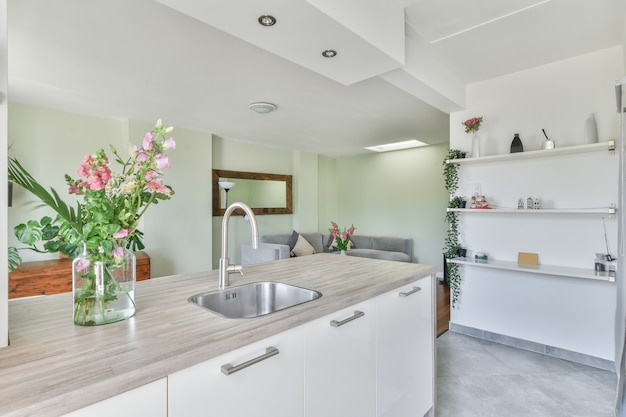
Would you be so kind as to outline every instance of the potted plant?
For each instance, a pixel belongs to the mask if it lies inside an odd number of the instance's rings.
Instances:
[[[459,242],[458,217],[458,212],[452,211],[446,211],[446,219],[448,226],[443,251],[444,273],[444,278],[450,287],[452,298],[452,306],[455,307],[460,295],[461,276],[460,275],[459,265],[455,263],[448,263],[448,259],[455,258],[461,246]],[[444,185],[450,196],[448,208],[458,208],[462,206],[463,198],[455,194],[458,189],[458,165],[447,162],[453,159],[458,159],[462,157],[463,152],[457,149],[450,149],[446,157],[443,162],[444,170]]]

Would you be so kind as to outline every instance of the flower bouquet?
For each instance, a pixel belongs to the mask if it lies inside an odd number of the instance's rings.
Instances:
[[[174,139],[167,136],[173,131],[172,127],[165,128],[159,119],[153,130],[144,135],[141,147],[129,147],[129,156],[123,159],[112,145],[110,149],[121,168],[120,172],[113,172],[109,166],[109,160],[104,150],[85,156],[77,172],[78,179],[65,175],[70,194],[75,194],[83,197],[83,201],[77,203],[76,208],[68,206],[52,187],[49,192],[37,182],[27,170],[14,158],[9,158],[9,179],[25,188],[56,212],[57,218],[45,217],[39,221],[30,221],[15,227],[16,238],[38,252],[62,252],[74,258],[73,271],[74,323],[82,325],[98,325],[126,319],[135,314],[134,292],[135,288],[135,256],[130,250],[140,250],[144,248],[141,231],[137,229],[140,220],[150,205],[170,199],[174,192],[170,186],[164,184],[162,171],[171,166],[165,151],[176,148]],[[9,248],[9,257],[13,259],[10,265],[16,267],[21,261],[15,248]],[[44,241],[43,250],[36,245],[39,241]]]
[[[353,224],[350,228],[339,231],[339,227],[336,222],[331,221],[332,227],[328,229],[330,233],[336,243],[337,249],[343,251],[347,250],[350,242],[350,237],[354,234],[355,228]]]
[[[482,116],[478,117],[474,117],[467,120],[461,123],[464,125],[466,134],[467,133],[474,133],[478,131],[483,120]]]

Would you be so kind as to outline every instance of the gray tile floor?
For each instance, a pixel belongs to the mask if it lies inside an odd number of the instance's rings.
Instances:
[[[614,373],[519,349],[448,331],[437,339],[438,384],[437,393],[438,417],[614,417],[613,408],[616,378]]]

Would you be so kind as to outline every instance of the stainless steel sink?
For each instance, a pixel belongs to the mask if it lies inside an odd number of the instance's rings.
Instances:
[[[218,315],[228,318],[253,318],[268,314],[314,300],[322,296],[321,292],[277,282],[258,282],[234,287],[228,287],[222,290],[195,295],[189,298],[190,302],[207,309]]]

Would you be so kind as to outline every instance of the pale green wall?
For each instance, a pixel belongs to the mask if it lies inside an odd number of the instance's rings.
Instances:
[[[337,219],[320,219],[321,223],[331,220],[336,220],[342,228],[354,224],[357,234],[381,236],[394,236],[412,238],[414,242],[414,262],[436,265],[442,271],[442,249],[444,241],[446,226],[444,219],[448,196],[443,184],[442,169],[442,162],[448,150],[448,144],[439,145],[400,151],[341,158],[336,161],[337,204]]]
[[[330,219],[337,219],[337,185],[338,179],[336,175],[336,159],[319,156],[318,161],[318,173],[319,177],[318,184],[318,212],[319,218],[318,222],[319,226],[318,231],[325,233],[330,226]]]
[[[146,252],[151,256],[152,278],[177,273],[210,270],[211,242],[210,202],[211,154],[211,135],[178,128],[171,135],[177,140],[177,149],[169,152],[173,168],[165,171],[165,182],[173,186],[176,193],[171,200],[162,202],[148,210],[140,227],[145,236]],[[43,186],[53,186],[67,203],[74,200],[67,193],[64,177],[66,173],[74,177],[84,156],[102,147],[113,161],[108,146],[113,143],[121,155],[125,155],[128,143],[140,145],[144,132],[154,127],[154,122],[144,122],[88,116],[13,103],[9,104],[9,141],[12,145],[10,154],[18,159]],[[14,192],[14,204],[9,210],[8,227],[10,231],[8,238],[10,245],[19,245],[12,232],[14,226],[31,219],[39,219],[43,214],[54,215],[48,208],[34,208],[36,199],[28,192],[16,186]],[[25,260],[48,258],[52,255],[35,255],[22,251]]]
[[[9,155],[18,159],[40,184],[47,188],[53,187],[66,202],[75,202],[77,199],[67,193],[68,188],[64,178],[65,173],[74,178],[84,156],[101,148],[108,152],[109,144],[113,144],[117,149],[123,151],[126,147],[128,134],[123,120],[88,116],[29,106],[11,102],[8,111],[8,127]],[[32,194],[18,186],[14,186],[13,205],[8,212],[8,245],[22,247],[15,237],[12,229],[18,224],[47,215],[54,217],[54,212],[47,207],[39,208],[40,202]],[[43,255],[28,251],[20,251],[22,258],[27,261],[54,258],[58,255]]]
[[[176,149],[167,151],[172,168],[164,170],[165,183],[172,186],[175,193],[170,200],[158,204],[150,208],[144,217],[145,239],[146,251],[151,257],[152,277],[211,270],[211,255],[212,251],[211,192],[210,185],[211,181],[212,135],[175,126],[171,136],[176,140]],[[144,133],[153,129],[154,122],[129,121],[131,138],[142,138]],[[164,118],[164,124],[169,125]]]
[[[235,171],[256,172],[289,175],[293,175],[293,152],[285,150],[256,145],[250,143],[224,139],[214,136],[212,159],[213,169],[219,169]],[[240,216],[231,216],[229,221],[228,250],[228,256],[231,263],[241,263],[240,248],[242,244],[251,242],[251,229],[249,223]],[[264,215],[256,216],[260,235],[290,232],[293,228],[293,215]],[[212,252],[213,258],[212,264],[213,270],[217,268],[219,259],[221,255],[221,244],[222,216],[213,218],[213,248]],[[211,192],[209,180],[207,192]],[[294,179],[294,188],[298,188]],[[236,202],[229,198],[229,203]]]

